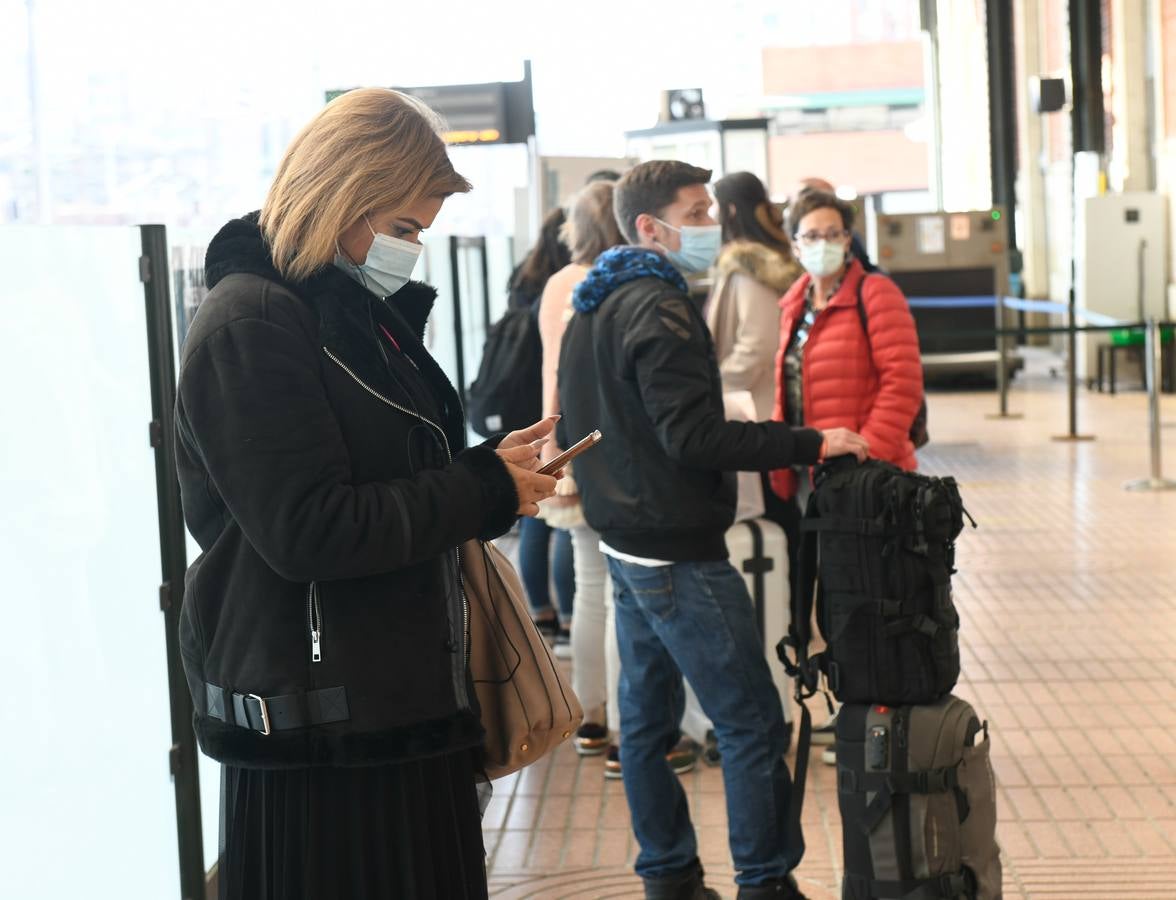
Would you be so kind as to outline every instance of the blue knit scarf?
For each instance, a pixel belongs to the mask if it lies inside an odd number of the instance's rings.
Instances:
[[[653,277],[661,279],[683,293],[688,293],[688,287],[682,274],[661,254],[647,249],[631,246],[619,246],[608,250],[599,256],[586,277],[576,288],[573,294],[573,307],[577,313],[591,313],[598,309],[607,297],[622,285],[640,278]]]

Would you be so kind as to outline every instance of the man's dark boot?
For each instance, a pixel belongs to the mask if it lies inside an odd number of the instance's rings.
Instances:
[[[706,887],[704,883],[704,871],[699,863],[681,872],[661,877],[643,879],[646,900],[721,900],[720,895],[715,891]]]
[[[807,900],[800,891],[795,880],[791,875],[784,879],[779,879],[753,886],[745,885],[740,886],[737,896],[737,900]]]

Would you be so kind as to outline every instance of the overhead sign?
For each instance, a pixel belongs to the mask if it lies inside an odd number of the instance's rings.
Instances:
[[[447,126],[443,139],[450,145],[524,143],[535,133],[530,61],[526,61],[524,71],[524,79],[519,82],[502,82],[482,84],[415,87],[398,87],[394,89],[419,99],[443,117]],[[330,102],[347,90],[326,91],[326,101]]]

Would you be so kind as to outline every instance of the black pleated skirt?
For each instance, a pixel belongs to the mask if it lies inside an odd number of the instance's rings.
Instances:
[[[265,770],[222,767],[219,891],[220,900],[325,900],[329,898],[437,900],[487,898],[484,850],[471,750],[404,764],[368,767]]]

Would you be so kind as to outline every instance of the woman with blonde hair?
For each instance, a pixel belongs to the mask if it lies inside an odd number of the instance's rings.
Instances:
[[[437,117],[420,102],[388,89],[363,89],[344,94],[322,109],[289,146],[261,211],[227,223],[210,243],[206,263],[208,293],[183,347],[176,413],[178,467],[186,522],[204,552],[188,569],[180,638],[201,749],[222,763],[220,890],[221,898],[413,897],[482,899],[487,893],[479,810],[482,729],[468,666],[468,608],[460,585],[457,547],[468,539],[495,537],[553,493],[557,479],[537,474],[538,443],[552,431],[550,420],[479,447],[466,448],[463,413],[456,393],[421,341],[436,292],[409,279],[421,251],[419,239],[450,195],[470,189],[448,160]]]

